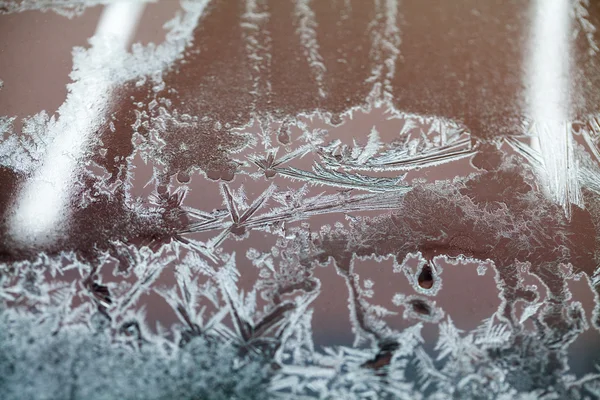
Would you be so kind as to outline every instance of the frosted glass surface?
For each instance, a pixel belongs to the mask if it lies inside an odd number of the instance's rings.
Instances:
[[[600,398],[600,41],[600,2],[589,0],[292,0],[0,0],[0,399],[19,399],[595,399]]]

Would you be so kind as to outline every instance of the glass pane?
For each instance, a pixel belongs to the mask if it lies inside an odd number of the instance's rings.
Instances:
[[[311,398],[342,399],[600,399],[600,113],[599,33],[600,5],[588,0],[481,1],[477,0],[300,0],[192,1],[100,0],[0,0],[0,397],[4,399],[188,399]]]

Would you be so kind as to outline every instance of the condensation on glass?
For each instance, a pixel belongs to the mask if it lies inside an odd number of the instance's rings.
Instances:
[[[480,1],[358,0],[135,1],[131,0],[0,0],[0,399],[247,399],[251,398],[396,399],[600,399],[600,66],[600,3],[587,0]]]

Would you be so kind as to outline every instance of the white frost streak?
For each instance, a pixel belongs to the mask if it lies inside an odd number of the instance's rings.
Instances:
[[[570,216],[571,203],[583,207],[578,179],[577,166],[573,149],[573,142],[569,120],[569,75],[570,31],[571,25],[569,0],[537,0],[533,7],[533,27],[527,78],[529,115],[532,120],[532,132],[537,138],[538,143],[531,143],[534,148],[538,147],[543,159],[545,187],[548,195],[565,209],[566,216]]]
[[[319,95],[324,99],[327,95],[325,88],[325,78],[326,68],[322,57],[319,52],[319,46],[316,33],[317,25],[314,13],[310,6],[310,0],[297,0],[295,10],[299,26],[296,31],[299,36],[301,44],[304,48],[305,55],[309,63],[310,68],[318,86]]]
[[[271,41],[270,32],[266,30],[266,24],[271,16],[266,10],[266,5],[264,0],[247,0],[245,12],[242,18],[241,26],[246,44],[253,84],[251,93],[255,100],[253,106],[255,108],[257,99],[264,94],[268,95],[271,91],[271,83],[268,78],[271,66]]]
[[[49,146],[42,165],[24,188],[14,217],[11,222],[13,236],[18,240],[32,240],[36,242],[44,242],[52,238],[52,234],[60,229],[72,184],[75,167],[83,154],[90,134],[99,127],[101,121],[99,117],[105,109],[107,98],[106,94],[110,89],[110,82],[102,75],[90,68],[89,74],[83,79],[70,85],[70,92],[66,101],[59,110],[61,116],[51,128],[57,132],[48,136],[57,138]],[[116,52],[123,51],[135,29],[144,6],[139,3],[120,3],[105,8],[98,25],[95,36],[109,38]],[[96,48],[89,50],[93,54]]]
[[[180,57],[190,38],[207,1],[181,2],[186,13],[165,26],[172,28],[163,44],[146,48],[134,44],[134,54],[126,54],[126,47],[135,29],[144,7],[141,2],[120,2],[106,7],[98,25],[95,36],[89,41],[92,45],[89,50],[77,49],[74,53],[74,69],[71,75],[74,81],[69,87],[69,95],[58,111],[60,118],[49,127],[48,137],[57,138],[49,144],[41,165],[19,194],[15,210],[9,222],[10,235],[17,241],[42,244],[54,241],[67,227],[68,205],[76,175],[76,169],[84,156],[93,132],[100,128],[113,89],[118,85],[137,77],[160,73],[163,69]]]
[[[398,25],[398,0],[377,0],[375,4],[376,15],[375,20],[375,26],[372,33],[372,47],[371,58],[375,64],[367,81],[375,84],[374,91],[379,92],[383,89],[383,98],[390,101],[392,97],[392,81],[395,72],[397,59],[400,52],[399,49],[401,43],[400,32]]]

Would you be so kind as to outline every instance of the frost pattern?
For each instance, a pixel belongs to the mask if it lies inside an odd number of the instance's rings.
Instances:
[[[568,108],[570,94],[568,78],[571,73],[569,62],[563,57],[570,52],[570,33],[572,23],[570,15],[571,5],[569,1],[553,0],[549,2],[533,2],[532,7],[533,20],[529,78],[527,78],[529,110],[532,120],[528,127],[534,137],[535,145],[539,147],[543,160],[542,174],[546,177],[546,190],[556,202],[564,207],[568,217],[571,212],[571,204],[581,207],[583,206],[577,178],[577,165],[574,161],[573,142],[569,125],[570,110]],[[552,35],[552,45],[547,38]]]
[[[574,33],[584,35],[589,47],[587,52],[590,57],[595,56],[600,50],[594,36],[596,28],[589,19],[590,15],[588,8],[590,4],[590,0],[577,0],[573,2],[573,13],[579,26]]]
[[[393,97],[391,80],[394,76],[397,57],[400,53],[399,48],[401,40],[398,17],[398,0],[379,0],[375,2],[375,10],[376,14],[374,22],[375,27],[372,31],[373,48],[371,56],[377,61],[376,66],[372,69],[371,74],[367,81],[375,83],[374,89],[381,92],[385,100],[391,100]]]
[[[0,118],[0,134],[3,138],[0,142],[0,165],[25,174],[33,172],[40,164],[47,149],[48,143],[53,140],[55,134],[50,127],[56,124],[54,117],[50,118],[44,110],[34,116],[23,120],[22,134],[18,135],[13,132],[13,123],[15,118],[4,117]]]
[[[127,2],[150,3],[157,0],[40,0],[0,0],[0,14],[7,14],[35,10],[45,12],[50,10],[66,17],[71,18],[79,16],[84,12],[86,8],[101,5],[114,4],[120,2]]]
[[[403,1],[339,2],[249,0],[242,2],[184,1],[178,15],[168,23],[166,41],[158,45],[133,45],[131,52],[96,34],[88,48],[76,48],[69,96],[55,117],[44,111],[25,119],[19,133],[13,116],[0,117],[0,180],[8,189],[0,193],[0,390],[5,399],[163,399],[336,398],[347,399],[583,399],[600,397],[600,373],[593,335],[600,333],[600,138],[600,126],[595,112],[575,122],[562,107],[559,121],[548,117],[539,91],[524,108],[520,125],[507,127],[526,136],[486,137],[468,121],[398,109],[397,78],[409,68],[402,57],[403,27],[411,23]],[[64,225],[44,241],[18,241],[10,224],[23,186],[34,182],[51,149],[73,126],[86,135],[78,152],[64,150],[70,164],[65,201],[70,214]],[[571,16],[581,27],[569,27],[568,38],[583,29],[594,52],[589,3],[573,2]],[[54,7],[74,14],[95,2],[19,2],[3,12]],[[470,18],[495,17],[494,7],[473,11]],[[351,59],[362,50],[368,56],[358,65]],[[338,34],[356,22],[358,34]],[[346,73],[354,80],[340,87],[338,78]],[[91,109],[94,118],[81,119]]]
[[[327,96],[324,86],[324,76],[326,72],[326,68],[319,52],[319,45],[317,41],[317,37],[316,30],[318,26],[315,20],[314,12],[310,8],[310,0],[301,0],[296,2],[296,13],[298,17],[298,24],[297,33],[301,43],[305,50],[305,55],[307,59],[315,80],[318,86],[318,93],[322,98]]]

